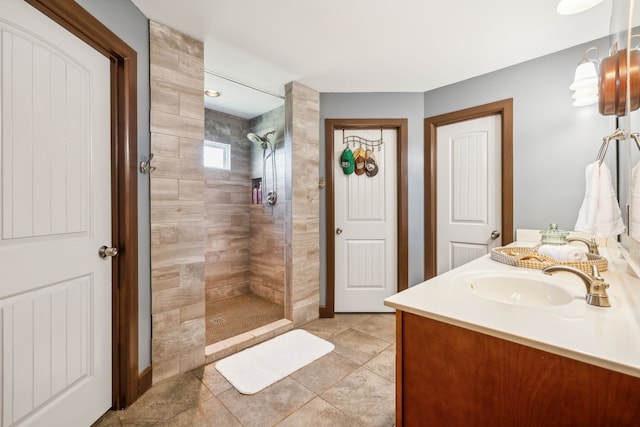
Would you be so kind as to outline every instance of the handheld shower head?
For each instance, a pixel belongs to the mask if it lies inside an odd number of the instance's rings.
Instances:
[[[254,133],[249,133],[247,136],[248,139],[253,142],[261,145],[263,149],[269,148],[268,147],[270,143],[269,137],[274,134],[275,134],[275,131],[271,131],[266,133],[262,136],[260,136]]]
[[[247,136],[248,139],[253,142],[258,144],[262,144],[265,142],[261,137],[254,133],[249,133]]]

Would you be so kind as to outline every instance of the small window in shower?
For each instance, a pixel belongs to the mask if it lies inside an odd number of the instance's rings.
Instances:
[[[204,167],[229,170],[230,168],[230,146],[231,145],[212,141],[205,141],[204,146]]]

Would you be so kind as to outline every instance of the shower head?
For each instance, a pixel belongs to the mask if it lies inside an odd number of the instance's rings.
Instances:
[[[248,139],[253,142],[258,144],[262,144],[266,142],[267,141],[263,141],[263,140],[261,137],[254,133],[249,133],[247,136]]]
[[[262,136],[260,136],[254,133],[249,133],[247,136],[248,139],[253,142],[261,145],[263,147],[262,148],[266,149],[270,143],[269,137],[273,134],[275,134],[275,131],[271,131],[266,133]]]

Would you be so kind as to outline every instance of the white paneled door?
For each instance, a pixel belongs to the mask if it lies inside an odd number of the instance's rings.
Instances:
[[[486,254],[491,249],[500,245],[501,215],[501,119],[499,114],[438,127],[437,132],[437,274],[441,274]]]
[[[394,310],[382,304],[385,298],[397,292],[397,235],[396,157],[397,131],[393,129],[382,130],[383,145],[373,151],[379,172],[374,176],[352,174],[345,175],[339,161],[335,161],[334,170],[335,239],[335,275],[334,308],[335,312],[388,312]],[[336,130],[334,136],[334,158],[339,160],[346,146],[343,142],[343,137],[356,136],[374,141],[381,138],[381,129],[362,129],[354,130]]]
[[[111,243],[110,76],[109,60],[21,0],[0,0],[0,76],[0,341],[1,345],[0,378],[1,425],[70,426],[89,426],[111,406],[111,259],[98,256],[99,247]]]

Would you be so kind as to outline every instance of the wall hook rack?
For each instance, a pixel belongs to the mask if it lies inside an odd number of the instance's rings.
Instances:
[[[364,146],[373,150],[373,149],[377,148],[379,152],[383,144],[383,138],[382,134],[383,130],[380,128],[380,139],[376,140],[369,140],[365,138],[358,136],[354,135],[348,136],[344,136],[344,128],[343,130],[343,144],[346,144],[348,148],[350,142],[352,147],[356,146],[357,143],[360,147]]]
[[[156,166],[151,166],[151,160],[153,159],[154,155],[153,153],[150,153],[148,159],[147,158],[143,158],[143,159],[140,163],[139,168],[141,173],[144,174],[150,173],[156,170]]]

